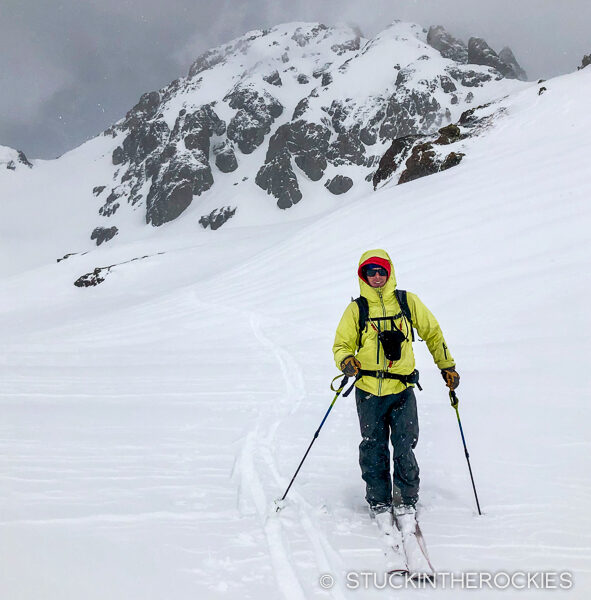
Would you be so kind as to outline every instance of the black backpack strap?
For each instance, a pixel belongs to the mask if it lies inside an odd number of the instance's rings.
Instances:
[[[359,322],[358,333],[357,350],[361,349],[361,342],[363,331],[365,330],[369,316],[369,307],[368,302],[366,298],[361,296],[353,300],[358,304],[359,314]]]
[[[412,317],[410,309],[408,302],[407,294],[406,290],[395,289],[395,295],[404,316],[410,323],[411,331],[412,341],[415,341]]]

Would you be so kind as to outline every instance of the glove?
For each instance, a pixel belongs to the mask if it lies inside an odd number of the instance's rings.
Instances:
[[[446,368],[441,370],[442,376],[448,388],[453,391],[459,386],[460,380],[460,376],[455,369],[455,367]]]
[[[356,376],[358,372],[361,368],[361,363],[353,356],[347,356],[341,363],[340,367],[342,372],[348,377],[352,377]]]

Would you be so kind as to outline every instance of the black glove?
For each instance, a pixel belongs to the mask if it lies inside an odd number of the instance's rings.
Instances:
[[[353,356],[347,356],[341,363],[340,367],[342,372],[348,377],[352,377],[356,376],[358,372],[361,368],[360,362]]]
[[[449,368],[441,369],[442,376],[445,381],[448,388],[452,391],[456,389],[459,385],[460,381],[460,376],[453,366]]]

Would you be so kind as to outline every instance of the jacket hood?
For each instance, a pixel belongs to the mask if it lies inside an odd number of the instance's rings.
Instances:
[[[377,290],[380,289],[383,294],[393,294],[396,287],[396,281],[394,268],[391,260],[387,252],[381,249],[375,249],[364,252],[359,260],[358,275],[361,295],[369,299],[377,299]],[[362,278],[362,267],[373,262],[378,264],[389,265],[390,274],[386,283],[382,288],[373,288]]]

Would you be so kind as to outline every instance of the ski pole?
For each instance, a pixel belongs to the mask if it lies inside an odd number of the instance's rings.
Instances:
[[[293,476],[285,492],[280,500],[276,501],[277,506],[276,511],[277,512],[283,508],[280,503],[284,501],[310,450],[315,441],[338,397],[346,386],[348,381],[348,377],[344,376],[337,391],[334,389],[333,384],[335,380],[341,377],[340,375],[335,377],[331,383],[331,390],[336,392],[336,393],[323,419],[315,433],[313,438]],[[354,385],[355,381],[348,390],[343,395],[344,397],[348,396]]]
[[[463,444],[470,475],[472,485],[476,501],[478,511],[479,515],[482,515],[477,494],[476,490],[467,448],[458,409],[459,400],[457,396],[453,390],[450,390],[449,395],[451,403],[451,406],[455,409],[462,440]]]

